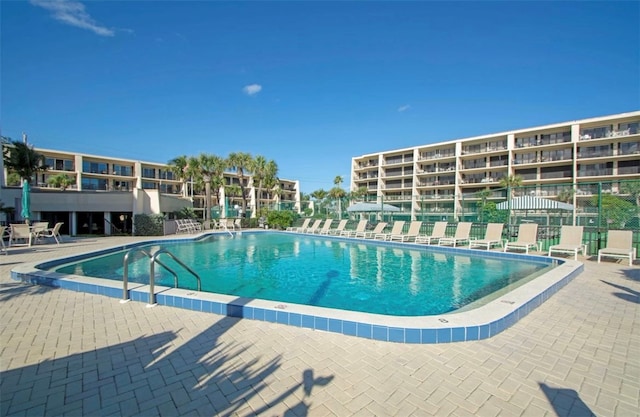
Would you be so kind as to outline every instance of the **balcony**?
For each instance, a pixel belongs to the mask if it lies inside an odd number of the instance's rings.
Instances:
[[[621,175],[640,174],[640,167],[636,166],[633,166],[629,167],[619,167],[618,170],[618,174]]]
[[[604,157],[608,157],[613,156],[613,152],[612,150],[609,150],[605,151],[596,151],[588,152],[590,151],[583,152],[579,152],[578,154],[578,158],[589,158]]]
[[[578,171],[578,177],[599,176],[609,176],[613,175],[613,169],[601,169],[597,170],[588,170]]]

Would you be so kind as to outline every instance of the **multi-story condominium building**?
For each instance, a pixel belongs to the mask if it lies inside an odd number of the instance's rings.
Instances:
[[[110,234],[120,231],[129,233],[132,229],[132,217],[137,214],[163,214],[170,216],[186,207],[193,208],[197,215],[204,217],[204,195],[192,181],[183,182],[176,178],[169,166],[165,164],[45,149],[33,148],[39,153],[45,156],[48,169],[37,173],[31,182],[31,219],[45,220],[53,224],[63,221],[62,233],[71,235],[84,234]],[[300,210],[300,190],[299,181],[279,179],[279,193],[257,189],[250,175],[243,178],[247,196],[247,215],[255,216],[259,208],[264,207]],[[21,188],[19,181],[7,182],[8,174],[0,158],[0,200],[3,206],[1,222],[21,221]],[[213,197],[214,214],[222,217],[239,215],[236,208],[243,205],[241,195],[227,196],[222,186]],[[49,178],[61,174],[69,176],[75,182],[64,190],[49,184]],[[240,178],[233,172],[226,172],[223,179],[226,185],[239,184]],[[15,210],[7,211],[8,206]]]
[[[426,215],[457,219],[474,210],[480,198],[493,199],[497,202],[506,200],[506,190],[500,179],[519,176],[527,194],[552,198],[568,191],[575,207],[579,207],[597,192],[598,182],[606,182],[604,192],[621,193],[619,184],[625,180],[640,179],[640,111],[626,113],[523,129],[362,155],[352,158],[351,177],[351,191],[365,187],[368,200],[382,200],[400,207],[405,216],[415,219]]]

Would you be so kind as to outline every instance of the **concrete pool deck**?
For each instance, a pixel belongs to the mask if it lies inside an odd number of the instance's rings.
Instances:
[[[0,255],[0,313],[2,317],[0,336],[0,416],[8,415],[308,415],[312,416],[383,415],[493,416],[598,415],[639,416],[640,400],[640,267],[608,261],[601,264],[579,257],[585,264],[585,271],[512,327],[487,340],[429,345],[413,345],[384,342],[265,322],[239,319],[162,306],[148,308],[140,302],[120,303],[117,299],[47,287],[25,285],[10,279],[10,270],[20,264],[76,254],[140,240],[140,238],[114,237],[70,240],[63,244],[10,248],[8,256]]]

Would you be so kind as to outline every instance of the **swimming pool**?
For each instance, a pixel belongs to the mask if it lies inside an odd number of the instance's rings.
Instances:
[[[195,280],[181,279],[187,289],[174,289],[172,275],[158,274],[157,303],[233,316],[274,322],[376,339],[412,343],[436,343],[487,338],[503,330],[528,313],[582,270],[580,263],[543,257],[419,245],[378,242],[374,244],[362,240],[302,235],[279,232],[245,232],[232,239],[228,235],[216,233],[194,242],[190,239],[155,240],[147,243],[147,250],[165,247],[196,270],[213,270],[217,273],[202,280],[203,289],[209,287],[216,293],[194,292]],[[91,254],[92,260],[83,260],[84,256],[41,263],[33,270],[13,269],[12,278],[118,297],[122,294],[122,256],[136,244]],[[148,272],[148,259],[137,259],[130,263],[130,299],[148,302],[148,286],[143,274]],[[424,298],[431,293],[445,295],[434,302]],[[97,271],[113,280],[92,277]],[[495,291],[498,284],[507,288]],[[211,249],[220,245],[220,252]],[[282,294],[294,296],[282,298]],[[336,300],[347,304],[335,304]]]
[[[150,254],[161,248],[169,251],[191,268],[201,277],[202,291],[244,297],[370,313],[401,316],[421,316],[448,313],[488,297],[507,286],[517,285],[520,281],[553,268],[548,259],[502,260],[487,256],[471,256],[467,254],[426,251],[421,248],[407,248],[353,240],[338,240],[325,237],[286,233],[245,233],[232,238],[228,235],[210,235],[198,241],[157,243],[140,247]],[[124,250],[111,254],[75,262],[54,268],[56,272],[122,281]],[[138,251],[138,257],[128,263],[129,282],[149,284],[149,258]],[[179,288],[197,290],[197,279],[170,259],[162,258],[164,263],[179,274]],[[155,268],[155,284],[169,287],[174,286],[174,276],[165,269]]]

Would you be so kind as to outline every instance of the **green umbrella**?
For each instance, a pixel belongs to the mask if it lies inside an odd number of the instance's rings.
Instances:
[[[22,199],[22,203],[21,216],[28,222],[31,216],[30,213],[30,188],[28,180],[24,179],[23,182]]]

